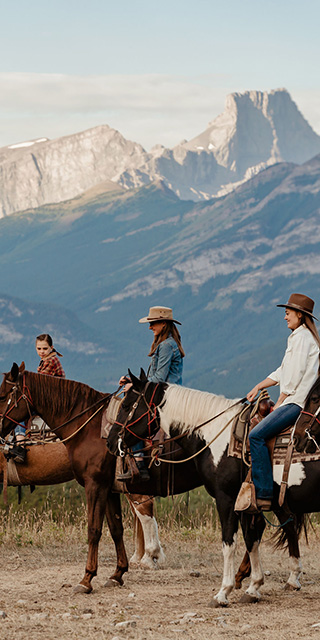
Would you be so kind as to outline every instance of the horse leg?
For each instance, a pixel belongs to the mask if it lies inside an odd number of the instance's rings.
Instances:
[[[133,504],[133,500],[134,496],[130,494],[126,494],[127,499],[134,519],[134,555],[130,558],[129,563],[130,567],[131,565],[138,566],[145,552],[144,536],[142,526],[138,518]]]
[[[243,580],[251,575],[251,565],[248,551],[246,549],[246,551],[235,577],[235,589],[241,589]]]
[[[132,507],[131,507],[134,520],[134,553],[129,561],[129,566],[139,566],[141,560],[144,555],[145,551],[144,536],[143,529],[140,521]]]
[[[106,516],[110,532],[111,535],[116,548],[117,560],[117,565],[116,570],[112,576],[107,581],[104,585],[105,587],[116,586],[122,586],[123,582],[122,575],[128,571],[128,561],[123,539],[123,529],[121,507],[120,494],[109,492],[106,508]]]
[[[293,520],[288,520],[288,513],[281,510],[277,511],[274,511],[279,520],[280,524],[282,524],[282,533],[279,534],[279,541],[277,545],[281,547],[287,542],[288,546],[290,560],[289,561],[290,574],[285,586],[285,590],[300,590],[301,587],[300,578],[302,572],[302,568],[299,545],[299,535],[297,531],[295,521]]]
[[[237,515],[234,511],[234,502],[228,495],[218,492],[216,502],[221,524],[222,532],[222,544],[224,564],[223,571],[223,578],[221,588],[210,603],[210,606],[217,607],[221,606],[224,607],[229,605],[228,597],[235,584],[235,573],[234,560],[237,538],[238,522],[239,520]]]
[[[263,532],[265,528],[265,522],[262,515],[256,516],[250,516],[246,514],[241,516],[241,522],[243,534],[251,565],[251,577],[249,586],[244,594],[241,598],[240,602],[244,603],[260,601],[261,595],[259,591],[260,586],[264,583],[264,575],[261,564],[260,557],[259,547]]]
[[[79,584],[75,587],[74,592],[81,593],[90,593],[92,590],[91,580],[97,574],[98,558],[98,547],[102,532],[103,520],[105,514],[108,495],[108,489],[99,485],[91,479],[85,483],[86,500],[87,500],[88,527],[88,551],[85,575]]]
[[[132,500],[130,504],[132,510],[141,526],[144,539],[144,553],[140,560],[141,567],[151,569],[157,568],[165,563],[165,556],[159,539],[157,522],[153,515],[154,499],[148,496],[136,496],[139,500],[133,500],[133,496],[131,496]]]

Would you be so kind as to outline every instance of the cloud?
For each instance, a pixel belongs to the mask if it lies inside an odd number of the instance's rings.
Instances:
[[[0,108],[3,113],[7,111],[11,113],[22,109],[26,112],[41,113],[45,110],[58,112],[75,111],[98,111],[102,109],[145,109],[150,110],[167,109],[171,111],[176,110],[214,108],[214,104],[221,101],[221,97],[225,97],[225,89],[219,89],[218,94],[214,87],[210,88],[201,83],[178,77],[163,75],[124,75],[90,76],[70,76],[58,74],[14,73],[0,73]]]
[[[23,73],[0,73],[0,145],[4,146],[15,142],[42,137],[56,138],[104,123],[119,130],[126,137],[142,144],[147,148],[158,143],[173,147],[183,139],[189,139],[203,131],[209,122],[223,111],[226,95],[233,91],[244,91],[249,87],[236,86],[232,77],[220,75],[212,75],[188,77],[159,74],[124,75],[89,75],[85,76],[57,74]],[[299,92],[299,107],[312,125],[319,122],[320,91],[313,91],[311,101],[304,92]]]

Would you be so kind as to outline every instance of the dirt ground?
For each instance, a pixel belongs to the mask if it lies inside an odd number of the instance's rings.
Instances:
[[[1,547],[2,563],[2,574],[0,598],[0,637],[5,640],[40,639],[53,640],[69,638],[76,640],[88,639],[103,640],[141,639],[166,640],[182,637],[186,640],[209,638],[234,638],[291,640],[295,638],[320,638],[320,580],[319,535],[312,533],[309,546],[301,545],[304,570],[301,592],[285,592],[284,587],[288,575],[286,554],[274,550],[266,543],[262,543],[262,561],[266,573],[261,602],[254,604],[240,604],[241,590],[231,593],[229,608],[217,609],[210,608],[209,603],[221,582],[222,563],[221,546],[217,538],[211,543],[208,537],[173,535],[163,540],[167,559],[166,567],[157,571],[132,569],[125,576],[125,587],[105,589],[102,584],[113,571],[115,562],[112,544],[108,539],[101,545],[99,574],[93,581],[94,591],[89,595],[73,595],[73,586],[83,577],[87,546],[49,548]],[[237,554],[238,563],[244,549],[239,542]],[[128,552],[132,551],[132,541],[127,542]]]

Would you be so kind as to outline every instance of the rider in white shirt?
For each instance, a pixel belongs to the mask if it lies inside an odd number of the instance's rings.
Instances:
[[[310,298],[301,294],[292,294],[286,304],[277,305],[286,309],[285,316],[288,327],[292,332],[288,339],[287,349],[280,367],[259,383],[247,394],[247,399],[252,402],[260,390],[275,385],[280,384],[280,394],[273,411],[251,430],[249,435],[252,466],[252,478],[256,489],[257,507],[263,510],[270,510],[273,493],[273,475],[271,462],[266,441],[279,434],[282,430],[295,423],[304,404],[308,393],[319,375],[319,363],[320,339],[313,320],[313,313],[314,301]]]

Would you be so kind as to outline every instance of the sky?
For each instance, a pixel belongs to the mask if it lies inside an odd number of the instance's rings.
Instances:
[[[54,138],[74,133],[101,124],[107,124],[148,149],[157,143],[170,147],[199,134],[224,108],[225,98],[229,93],[250,90],[268,91],[285,87],[309,123],[320,135],[320,93],[319,78],[320,42],[319,34],[320,14],[320,0],[160,0],[89,0],[0,0],[0,146],[43,137]]]

